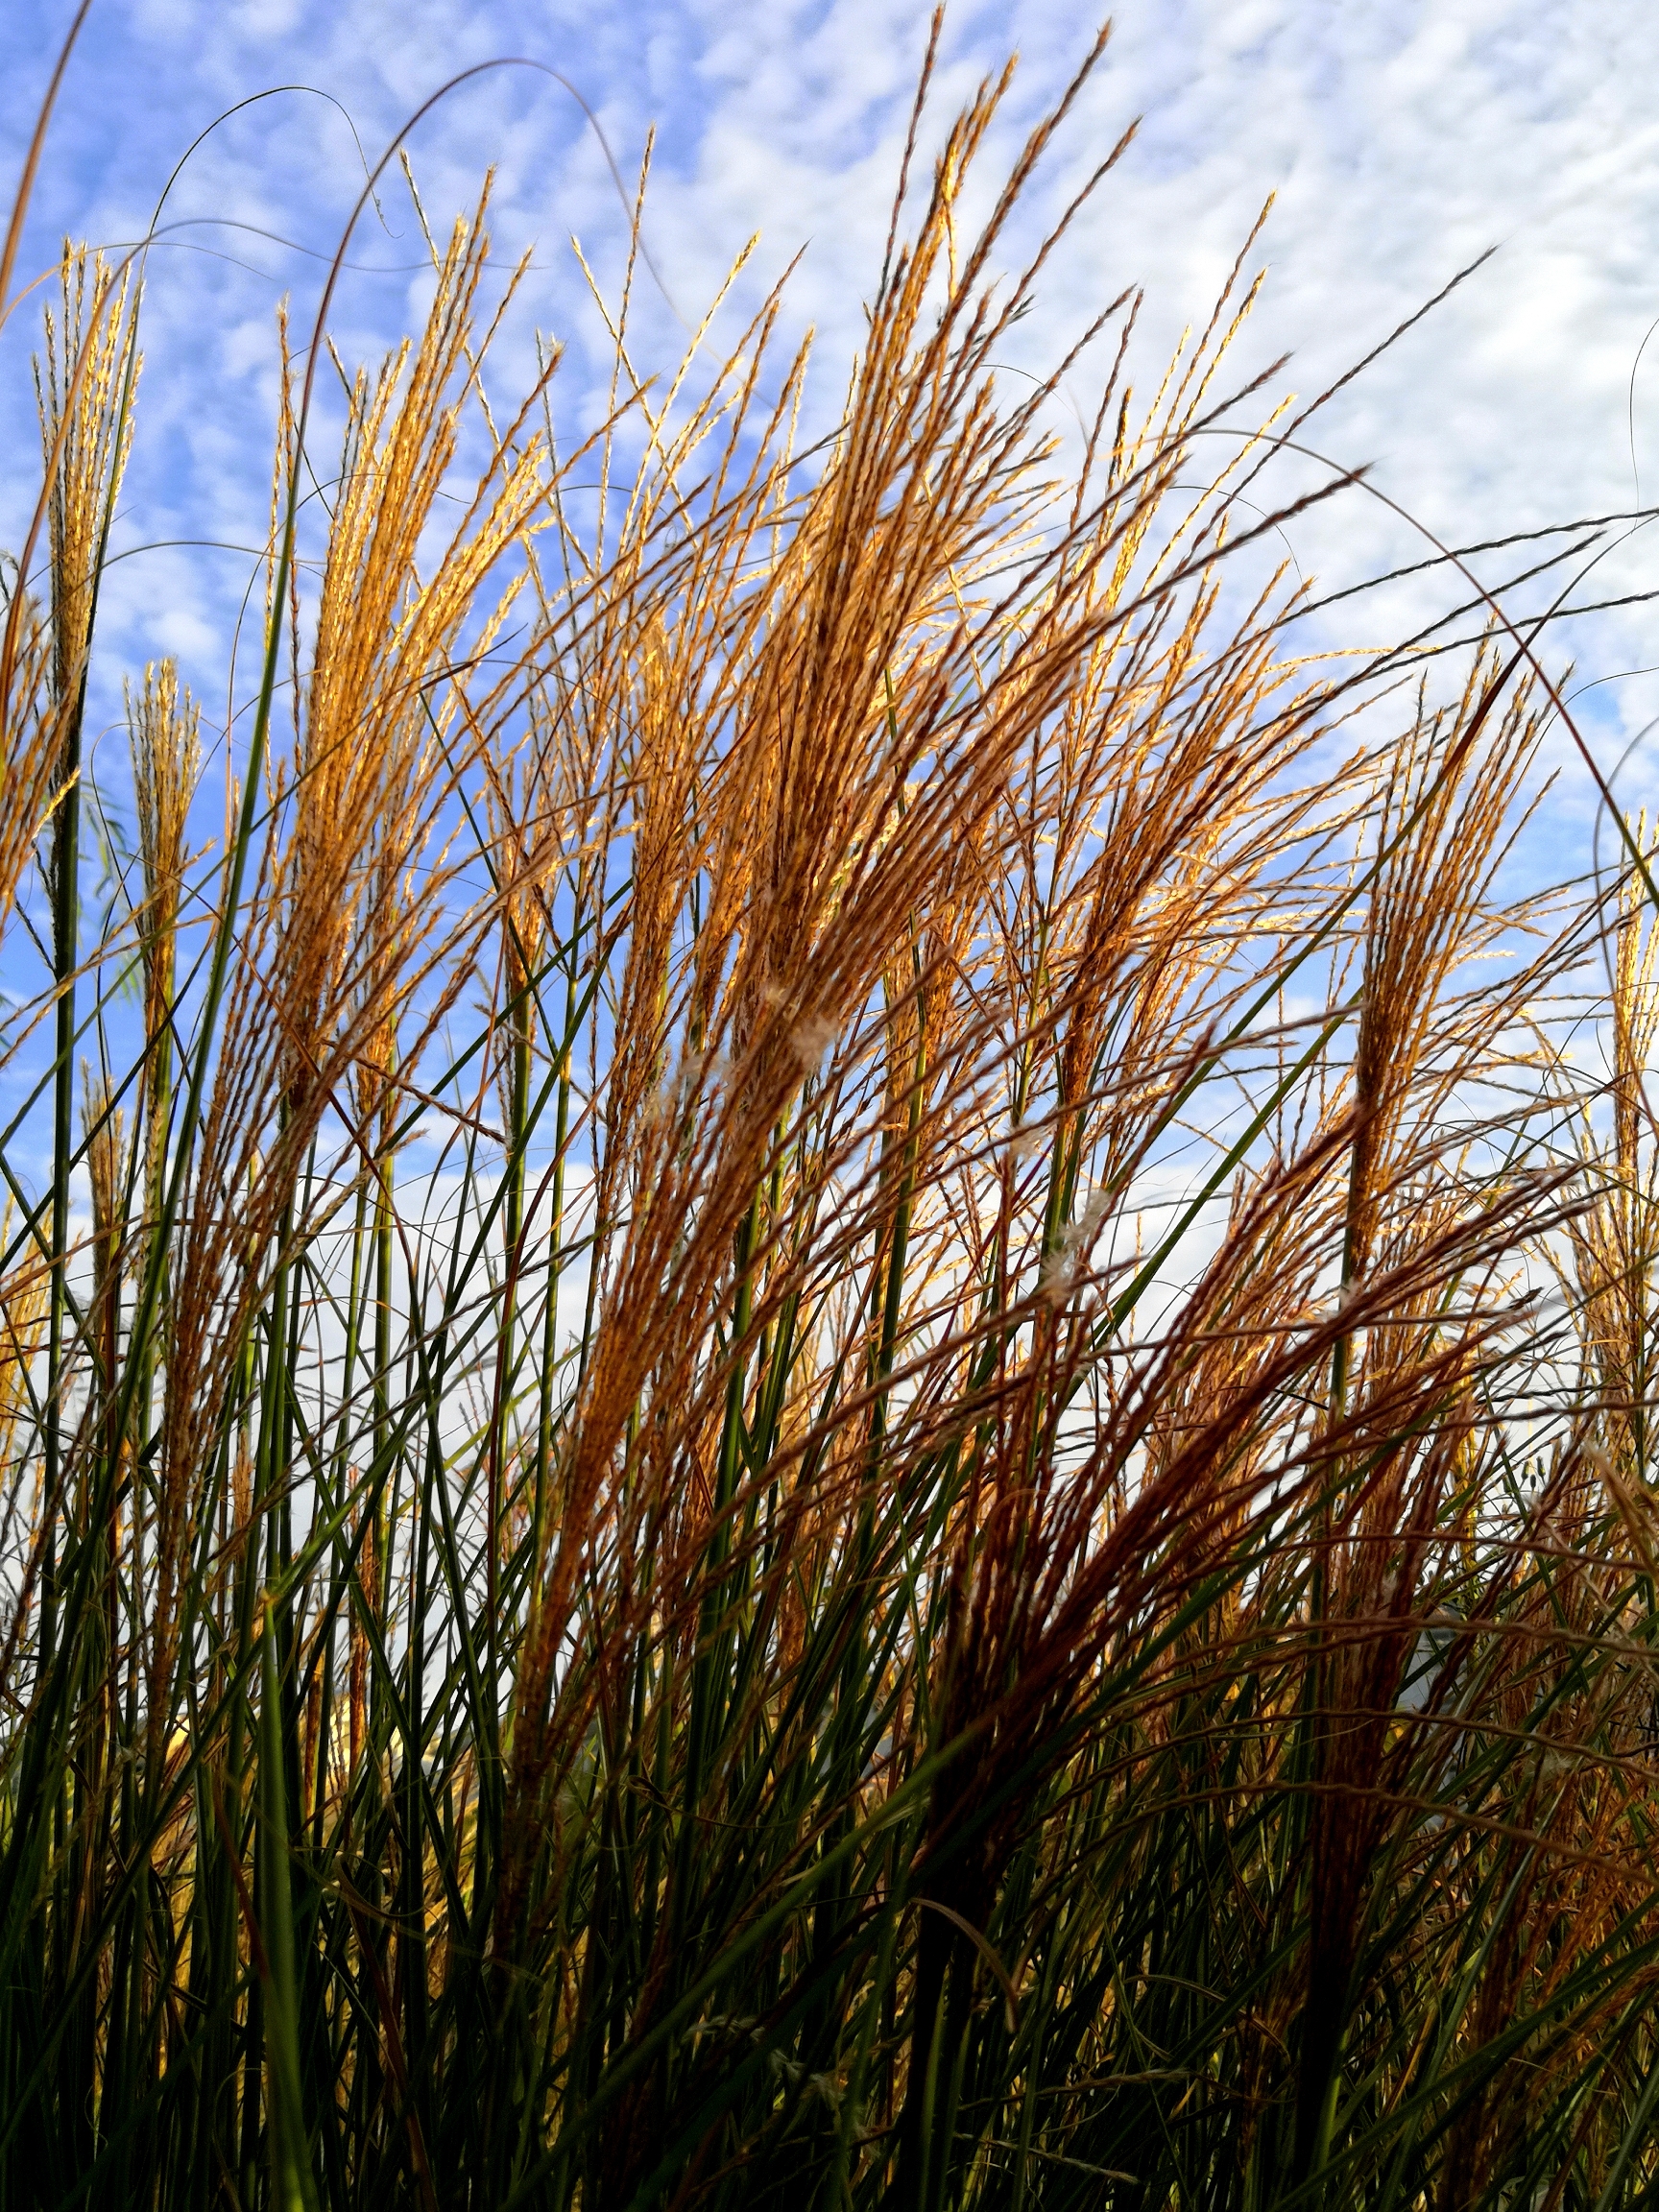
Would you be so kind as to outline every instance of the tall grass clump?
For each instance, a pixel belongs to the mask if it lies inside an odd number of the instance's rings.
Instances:
[[[1659,2189],[1652,1381],[1659,1156],[1645,1086],[1659,1007],[1644,829],[1612,888],[1515,901],[1507,889],[1554,691],[1496,606],[1452,655],[1299,656],[1301,592],[1264,563],[1307,493],[1270,495],[1286,419],[1228,352],[1254,292],[1240,270],[1147,399],[1126,382],[1134,299],[1118,299],[1046,382],[1013,391],[998,366],[1069,215],[1012,277],[998,252],[1073,95],[1031,135],[975,234],[962,211],[1006,78],[975,96],[922,176],[919,101],[888,249],[832,437],[800,445],[806,352],[784,347],[777,297],[653,381],[617,309],[612,394],[597,426],[559,428],[557,357],[517,403],[491,397],[486,203],[437,240],[425,326],[377,370],[330,360],[323,320],[284,368],[257,655],[230,671],[235,750],[165,660],[127,679],[133,849],[88,901],[85,712],[98,592],[124,457],[142,421],[138,268],[66,250],[39,359],[42,484],[0,632],[0,902],[11,1008],[0,1299],[0,2202],[14,2206],[710,2208],[1631,2207]],[[1051,395],[1089,373],[1091,338],[1109,362],[1080,444],[1049,437]],[[1607,1043],[1605,1076],[1558,1048],[1564,1017]]]

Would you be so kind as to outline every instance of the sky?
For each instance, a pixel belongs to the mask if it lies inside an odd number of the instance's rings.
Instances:
[[[138,425],[101,634],[108,670],[171,650],[210,697],[252,567],[246,554],[166,541],[257,546],[268,508],[278,300],[304,327],[365,170],[422,102],[473,64],[514,58],[448,93],[412,132],[408,146],[435,224],[470,202],[493,162],[498,263],[536,248],[506,366],[528,366],[536,328],[568,345],[557,412],[589,420],[602,398],[594,320],[567,245],[578,234],[603,283],[616,280],[626,224],[610,160],[632,181],[649,127],[658,132],[644,234],[662,286],[642,288],[640,344],[666,364],[745,241],[759,233],[737,307],[790,266],[789,326],[818,331],[812,405],[831,421],[878,262],[929,11],[912,0],[97,0],[66,78],[24,247],[25,276],[48,267],[63,235],[110,245],[141,236],[174,164],[237,102],[288,85],[217,123],[174,183],[148,278]],[[1360,493],[1288,531],[1287,555],[1329,589],[1425,556],[1425,530],[1464,544],[1659,499],[1659,8],[1625,0],[1122,0],[1110,45],[1008,241],[1012,263],[1132,120],[1139,133],[1046,275],[1020,340],[1025,363],[1050,361],[1128,283],[1145,287],[1138,363],[1144,383],[1187,325],[1202,321],[1266,198],[1276,201],[1254,259],[1268,275],[1239,358],[1252,371],[1288,352],[1283,388],[1318,394],[1489,247],[1485,264],[1316,419],[1318,449],[1342,467],[1364,463],[1394,509]],[[1061,0],[950,8],[931,109],[934,131],[1012,50],[1021,64],[981,171],[989,184],[1090,44],[1094,19]],[[1635,602],[1552,631],[1553,666],[1574,660],[1584,731],[1632,806],[1651,798],[1647,724],[1659,713],[1656,607]],[[407,203],[393,189],[356,232],[332,327],[347,358],[373,357],[420,316],[429,279]],[[13,176],[71,7],[63,0],[9,0],[0,11],[0,175]],[[0,437],[31,451],[36,318],[26,309],[0,334]],[[1580,600],[1659,589],[1651,534],[1619,524]],[[1550,820],[1563,873],[1580,864],[1594,822],[1588,785],[1557,734],[1564,782]],[[1390,598],[1344,603],[1348,643],[1445,599],[1441,584],[1421,578]],[[19,538],[21,471],[0,481],[0,546]],[[1088,400],[1086,373],[1056,413]],[[1495,583],[1507,554],[1475,563]]]

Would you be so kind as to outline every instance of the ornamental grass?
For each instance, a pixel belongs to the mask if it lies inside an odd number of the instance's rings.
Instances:
[[[527,392],[494,388],[491,341],[530,272],[491,276],[488,195],[431,246],[431,311],[389,360],[358,370],[330,349],[328,305],[283,350],[268,541],[219,721],[166,659],[126,672],[132,840],[93,898],[87,684],[122,468],[143,427],[142,261],[66,248],[38,340],[39,493],[0,602],[0,913],[9,1000],[0,1359],[0,2206],[1011,2212],[1634,2208],[1659,2190],[1655,1360],[1659,1141],[1645,1085],[1659,1022],[1654,886],[1640,821],[1604,877],[1545,893],[1513,856],[1567,716],[1542,642],[1445,555],[1446,619],[1386,651],[1314,651],[1310,588],[1277,565],[1291,515],[1364,490],[1340,472],[1275,493],[1305,414],[1232,364],[1255,288],[1245,252],[1210,321],[1141,392],[1126,294],[1035,384],[998,366],[1054,248],[1120,146],[1022,266],[1003,252],[1099,47],[968,224],[1005,75],[939,132],[921,95],[861,337],[829,437],[803,440],[808,361],[776,295],[708,316],[677,366],[645,362],[624,293],[602,419],[570,421],[553,350]],[[1,266],[12,348],[39,295],[12,297],[24,194]],[[1060,378],[1094,396],[1076,437],[1052,434]]]

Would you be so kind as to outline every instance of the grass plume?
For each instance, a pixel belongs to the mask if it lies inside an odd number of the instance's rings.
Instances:
[[[1655,1551],[1648,1407],[1658,1167],[1645,1088],[1657,1005],[1646,879],[1511,900],[1503,868],[1534,795],[1546,690],[1507,650],[1476,643],[1445,697],[1398,687],[1399,660],[1299,657],[1304,589],[1261,562],[1308,492],[1269,504],[1277,398],[1233,370],[1249,254],[1147,401],[1127,381],[1137,299],[1115,301],[1047,378],[1012,392],[997,362],[1079,199],[1009,278],[998,256],[1101,44],[968,227],[1006,76],[979,88],[914,191],[924,104],[834,434],[800,446],[810,350],[785,348],[778,293],[728,334],[719,301],[664,377],[645,374],[629,282],[606,313],[614,369],[598,424],[568,425],[555,352],[504,410],[492,349],[523,269],[491,294],[487,193],[433,252],[425,325],[376,370],[337,368],[340,448],[326,501],[302,499],[323,408],[282,357],[257,734],[212,835],[197,799],[213,733],[169,660],[128,687],[136,864],[95,931],[79,910],[80,723],[136,375],[137,284],[70,252],[40,383],[47,466],[0,644],[0,908],[10,975],[39,968],[3,1046],[35,1099],[8,1133],[0,1307],[0,2204],[901,2210],[1635,2207],[1655,2188]],[[1604,1082],[1558,1048],[1598,958]],[[1106,357],[1079,441],[1051,436],[1049,400]]]

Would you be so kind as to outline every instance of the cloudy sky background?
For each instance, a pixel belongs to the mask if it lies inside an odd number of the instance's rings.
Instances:
[[[1048,360],[1125,284],[1144,283],[1141,383],[1189,323],[1202,320],[1266,195],[1278,197],[1260,252],[1269,282],[1239,358],[1249,370],[1289,351],[1286,386],[1311,397],[1489,246],[1494,258],[1319,419],[1315,444],[1342,464],[1371,463],[1376,485],[1434,533],[1462,543],[1659,500],[1659,9],[1630,0],[1123,0],[1112,44],[1009,242],[1012,259],[1137,115],[1139,137],[1043,283],[1021,358]],[[173,163],[219,113],[271,85],[302,84],[222,123],[190,160],[168,204],[176,228],[150,261],[137,445],[122,507],[121,549],[189,538],[257,545],[267,514],[276,300],[289,293],[301,329],[363,174],[352,127],[373,159],[413,108],[460,69],[503,55],[544,62],[579,88],[630,178],[652,122],[659,140],[645,235],[677,311],[693,319],[748,236],[762,234],[744,297],[752,299],[799,252],[789,320],[820,332],[814,404],[831,421],[879,255],[928,10],[920,0],[97,0],[64,88],[26,243],[25,276],[48,265],[63,233],[108,243],[139,237]],[[616,276],[626,224],[603,151],[571,95],[540,72],[505,68],[467,84],[420,126],[410,145],[429,210],[445,224],[495,162],[497,260],[539,248],[508,365],[528,366],[536,325],[568,344],[557,412],[567,425],[592,418],[601,354],[566,241],[576,231],[607,280]],[[103,638],[108,670],[172,650],[212,700],[251,565],[246,557],[176,546],[133,553],[113,574]],[[952,7],[933,107],[935,129],[1012,48],[1022,66],[982,173],[989,183],[1077,63],[1094,24],[1074,4]],[[1619,786],[1628,805],[1655,797],[1644,732],[1659,707],[1659,602],[1586,617],[1554,632],[1551,657],[1575,660],[1585,730],[1609,766],[1636,740]],[[429,280],[408,207],[395,187],[358,235],[333,327],[347,356],[373,355],[421,313]],[[1377,502],[1353,498],[1288,534],[1302,570],[1340,585],[1423,555],[1424,542]],[[11,182],[70,8],[64,0],[12,0],[0,12],[0,153]],[[0,332],[0,430],[12,453],[34,451],[31,311]],[[1635,532],[1580,589],[1585,599],[1659,588],[1659,535]],[[1561,872],[1583,865],[1593,815],[1586,781],[1570,766],[1546,828]],[[1345,641],[1368,641],[1446,598],[1428,579],[1384,601],[1346,604]],[[640,307],[643,353],[666,365],[681,335],[670,307],[648,287]],[[0,545],[21,536],[23,470],[0,480]]]

